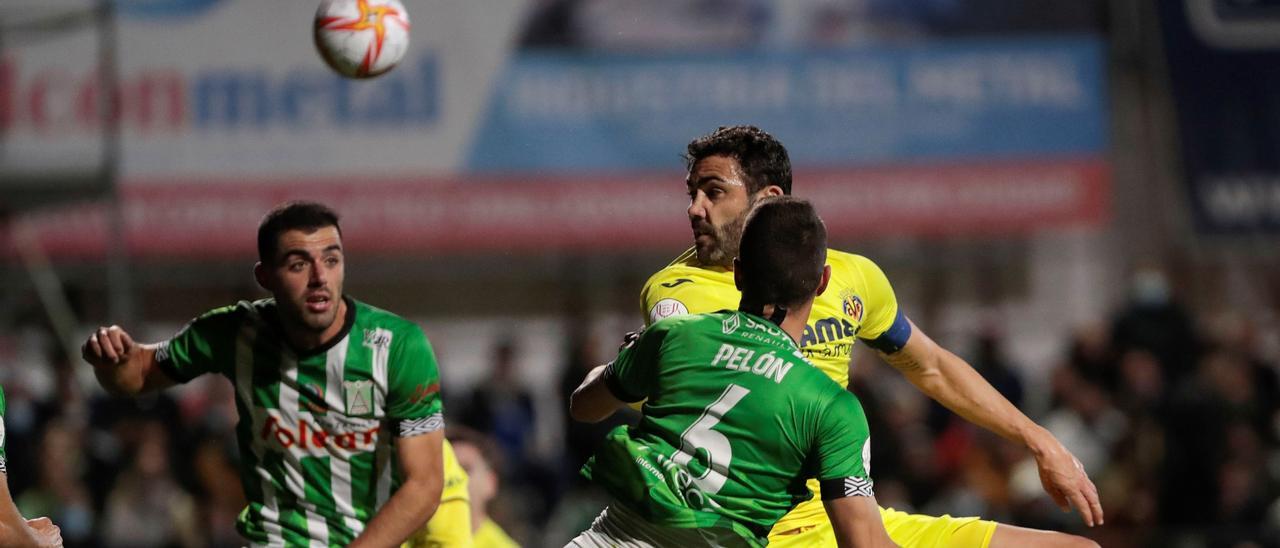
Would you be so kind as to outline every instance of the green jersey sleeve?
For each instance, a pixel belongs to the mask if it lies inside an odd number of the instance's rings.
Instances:
[[[816,449],[817,477],[820,483],[820,489],[824,500],[854,496],[873,496],[873,486],[870,476],[870,446],[869,429],[863,409],[857,399],[850,393],[841,391],[821,415]]]
[[[613,395],[621,401],[628,403],[638,402],[647,398],[653,386],[657,374],[660,352],[669,330],[672,321],[679,321],[679,318],[669,318],[653,325],[641,332],[638,338],[627,343],[620,351],[618,356],[607,368],[604,374],[604,381]]]
[[[443,428],[443,407],[440,392],[440,378],[437,361],[432,348],[425,334],[415,324],[398,332],[394,340],[399,343],[392,346],[388,374],[387,417],[400,423],[398,433],[403,438],[427,433]]]
[[[159,344],[156,350],[156,361],[162,370],[176,382],[185,383],[203,374],[212,372],[221,373],[223,368],[234,362],[235,338],[241,322],[242,310],[237,306],[230,306],[212,310],[196,318],[171,338]]]

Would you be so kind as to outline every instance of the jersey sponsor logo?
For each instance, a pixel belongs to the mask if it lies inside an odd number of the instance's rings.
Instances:
[[[722,322],[722,330],[724,334],[733,334],[740,326],[741,321],[737,314],[732,314]]]
[[[260,431],[260,437],[263,441],[272,442],[280,449],[324,452],[333,448],[356,451],[371,451],[377,441],[381,425],[376,421],[367,421],[362,424],[350,422],[343,424],[338,421],[319,421],[314,422],[304,419],[293,422],[286,421],[273,413],[268,415]],[[340,429],[331,429],[327,427],[340,425]]]
[[[649,313],[649,319],[651,324],[665,318],[675,316],[689,314],[688,308],[680,301],[672,298],[664,298],[655,303]]]
[[[846,319],[833,317],[827,317],[806,326],[801,342],[802,348],[817,344],[822,344],[856,336],[858,329]]]
[[[847,296],[843,301],[843,310],[846,316],[853,318],[854,322],[859,323],[862,321],[864,310],[864,306],[862,300],[856,295]]]
[[[668,282],[660,284],[664,287],[669,288],[674,288],[685,283],[693,283],[693,279],[683,278],[679,278],[671,282]]]
[[[376,329],[364,329],[364,345],[373,348],[380,348],[384,349],[389,346],[391,339],[391,335],[389,331]]]
[[[779,356],[773,351],[757,356],[755,351],[728,344],[722,344],[711,364],[712,367],[723,367],[727,369],[739,371],[748,371],[752,373],[772,380],[776,383],[781,383],[794,364]]]
[[[664,455],[656,453],[655,458],[665,474],[656,470],[642,457],[636,457],[636,461],[649,472],[664,479],[668,485],[678,493],[690,508],[697,510],[722,509],[722,506],[717,503],[698,487],[693,476],[683,467]]]
[[[373,390],[373,380],[365,380],[347,381],[343,380],[343,387],[347,414],[354,415],[364,415],[372,412]]]
[[[431,395],[439,392],[440,388],[439,383],[433,383],[429,385],[418,384],[415,388],[410,398],[411,403],[419,403]]]

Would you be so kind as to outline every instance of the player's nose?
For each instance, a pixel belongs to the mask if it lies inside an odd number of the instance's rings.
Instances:
[[[691,220],[696,220],[705,219],[707,215],[705,204],[705,199],[703,194],[698,192],[691,200],[687,210],[688,215]]]

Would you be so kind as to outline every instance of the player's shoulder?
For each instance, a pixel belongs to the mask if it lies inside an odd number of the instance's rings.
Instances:
[[[418,324],[395,313],[347,296],[347,300],[355,309],[355,318],[356,326],[367,330],[384,329],[396,334],[405,333],[421,333],[421,329]]]
[[[647,328],[645,332],[665,332],[678,331],[701,328],[713,321],[719,321],[711,318],[715,313],[709,313],[705,314],[686,314],[661,318]]]
[[[262,318],[264,311],[275,306],[273,299],[262,299],[253,301],[243,300],[233,304],[211,309],[197,316],[189,325],[198,325],[202,327],[231,327],[239,324],[247,319]]]
[[[687,283],[692,281],[683,282],[678,280],[694,275],[700,275],[707,270],[697,260],[695,251],[690,248],[661,269],[650,276],[644,285],[645,290],[650,290],[658,286],[664,286],[670,288],[676,287],[683,283]]]
[[[868,272],[879,272],[880,268],[876,263],[869,258],[862,255],[851,253],[833,249],[828,249],[827,256],[827,261],[832,267],[834,273],[862,274]]]

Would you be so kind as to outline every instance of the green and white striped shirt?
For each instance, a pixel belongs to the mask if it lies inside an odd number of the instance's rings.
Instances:
[[[239,418],[237,433],[241,458],[241,478],[249,503],[238,519],[238,531],[255,546],[332,546],[350,543],[402,482],[393,439],[428,433],[443,427],[438,368],[431,346],[419,326],[389,312],[346,298],[347,312],[344,330],[328,345],[301,354],[288,345],[276,320],[276,303],[271,299],[241,303],[207,312],[157,348],[156,358],[162,369],[177,382],[186,382],[205,373],[219,373],[234,383]]]

